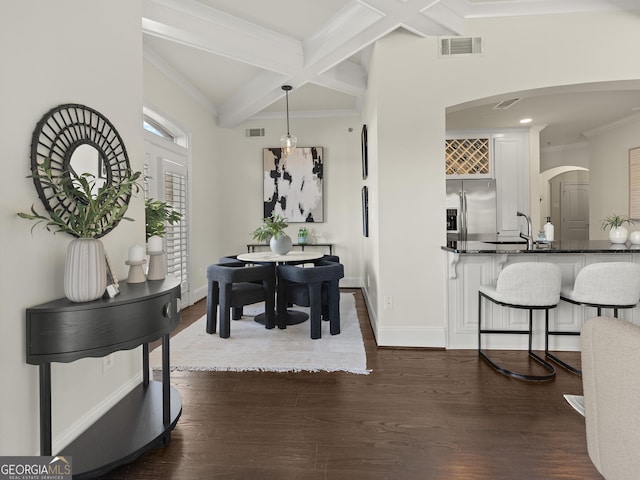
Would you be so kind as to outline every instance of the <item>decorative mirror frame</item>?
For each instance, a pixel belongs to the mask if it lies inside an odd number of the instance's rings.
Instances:
[[[46,159],[50,159],[51,170],[54,178],[69,176],[70,162],[74,151],[81,145],[91,145],[98,151],[100,168],[106,177],[106,184],[114,184],[132,176],[129,160],[123,141],[112,123],[96,110],[80,104],[62,104],[48,111],[37,124],[32,136],[31,149],[31,167],[34,182],[38,195],[47,211],[65,211],[64,218],[68,219],[77,213],[76,203],[79,199],[73,195],[56,195],[40,181],[37,176],[39,167]],[[118,205],[125,208],[129,203],[131,194],[119,198]],[[109,228],[104,230],[98,237],[104,235],[116,227],[117,221]],[[105,213],[104,222],[105,226],[109,219],[109,213]]]

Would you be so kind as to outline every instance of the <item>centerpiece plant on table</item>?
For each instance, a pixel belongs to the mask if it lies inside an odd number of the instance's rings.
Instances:
[[[252,235],[254,240],[261,242],[269,241],[270,248],[274,253],[281,254],[286,254],[292,249],[292,239],[286,234],[285,230],[288,226],[287,219],[279,214],[273,214],[269,217],[264,217],[262,225],[253,231]]]
[[[37,180],[50,199],[58,199],[54,206],[46,208],[45,213],[39,213],[33,204],[29,213],[20,212],[16,214],[21,218],[35,221],[32,230],[38,225],[43,225],[46,230],[54,233],[63,232],[77,237],[69,243],[65,270],[64,289],[66,297],[75,302],[90,301],[101,297],[106,290],[107,270],[104,247],[99,238],[111,230],[122,220],[133,221],[133,219],[125,216],[129,203],[123,200],[140,190],[139,180],[142,172],[132,172],[115,182],[106,182],[102,185],[97,184],[95,176],[89,173],[78,174],[71,166],[60,175],[53,176],[50,159],[45,159],[29,177]]]

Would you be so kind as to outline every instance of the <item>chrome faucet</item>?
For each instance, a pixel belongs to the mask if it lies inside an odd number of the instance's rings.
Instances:
[[[526,236],[521,233],[520,232],[520,237],[525,238],[527,241],[527,249],[531,249],[533,248],[532,225],[531,221],[529,217],[529,216],[522,212],[517,211],[517,216],[521,216],[525,218],[527,222],[527,234]]]

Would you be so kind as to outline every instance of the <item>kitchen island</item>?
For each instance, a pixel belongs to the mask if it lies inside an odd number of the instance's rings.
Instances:
[[[479,285],[495,282],[500,271],[507,265],[519,262],[547,262],[557,264],[561,269],[563,287],[571,287],[579,270],[588,264],[600,262],[629,262],[640,263],[640,245],[614,244],[604,240],[581,241],[575,240],[546,243],[537,243],[529,250],[524,239],[516,237],[509,238],[489,236],[480,240],[466,241],[449,241],[441,249],[446,252],[447,338],[447,349],[466,349],[477,348],[478,290]],[[586,320],[596,315],[595,308],[582,307],[561,301],[558,307],[550,311],[550,323],[554,330],[579,331]],[[504,308],[483,301],[483,317],[489,321],[488,328],[519,329],[528,328],[528,311]],[[487,337],[487,348],[526,349],[526,335],[495,335]],[[579,336],[559,336],[550,338],[550,349],[579,351]],[[538,312],[534,316],[534,348],[541,351],[544,347],[544,315]],[[619,311],[619,317],[640,324],[640,308]],[[605,309],[603,315],[613,316],[612,312]]]

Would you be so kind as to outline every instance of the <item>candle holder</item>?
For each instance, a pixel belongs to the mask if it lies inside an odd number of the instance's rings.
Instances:
[[[165,277],[165,271],[164,250],[153,252],[148,252],[149,258],[150,256],[149,267],[147,277],[148,280],[163,280]]]
[[[125,263],[130,266],[128,275],[127,279],[127,283],[141,283],[147,281],[142,266],[147,261],[143,259],[138,261],[130,260],[126,260]]]

